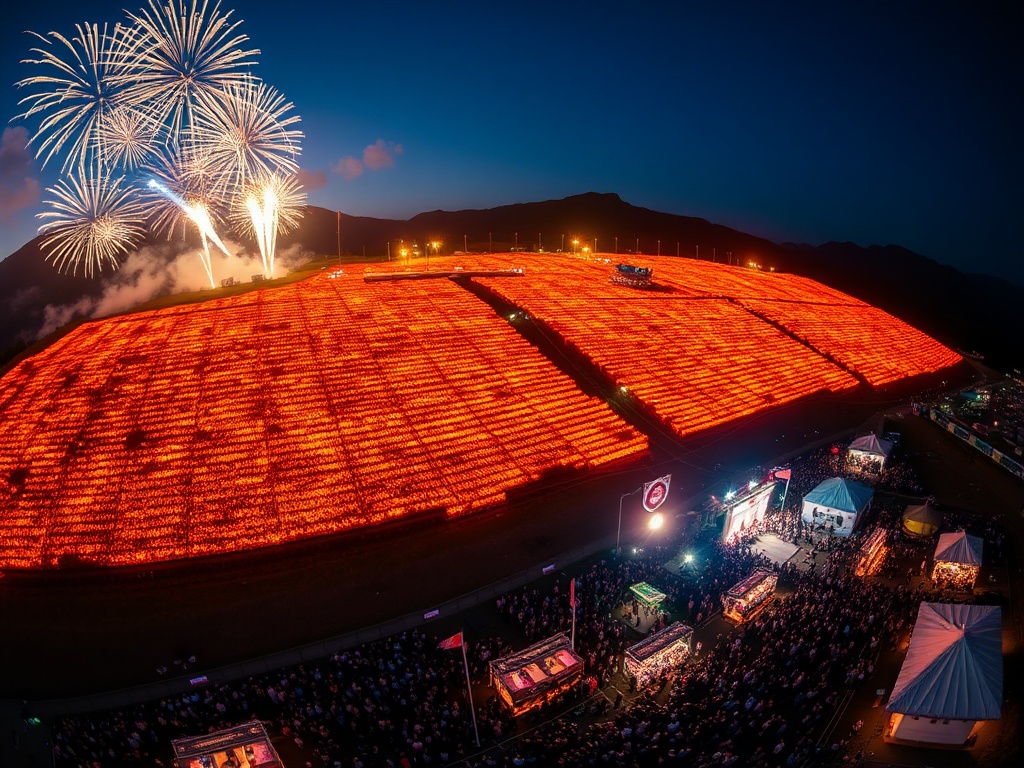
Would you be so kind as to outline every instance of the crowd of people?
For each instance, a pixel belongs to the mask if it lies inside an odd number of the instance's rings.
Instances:
[[[211,732],[253,719],[262,720],[271,734],[288,740],[309,768],[411,768],[415,766],[645,766],[684,765],[699,768],[733,764],[763,768],[791,768],[817,757],[831,759],[846,752],[846,740],[820,741],[844,691],[869,684],[880,651],[904,644],[922,596],[931,599],[926,579],[902,578],[900,562],[921,557],[922,544],[899,534],[901,504],[893,500],[874,505],[873,524],[890,528],[889,557],[879,580],[858,578],[853,571],[862,538],[822,537],[802,528],[797,505],[771,509],[760,524],[731,542],[703,541],[700,567],[669,569],[675,549],[651,548],[633,556],[592,561],[575,573],[576,650],[585,662],[586,675],[579,684],[525,718],[515,719],[488,684],[489,662],[514,651],[505,636],[468,637],[467,658],[475,690],[475,729],[468,708],[461,654],[438,648],[439,638],[421,629],[337,653],[325,659],[112,712],[65,717],[54,728],[53,751],[55,768],[116,768],[120,766],[171,766],[171,739]],[[673,619],[700,628],[722,607],[722,594],[757,568],[773,568],[787,588],[768,610],[692,652],[680,667],[663,671],[650,686],[637,691],[623,672],[623,655],[639,634],[619,618],[631,601],[629,586],[647,581],[666,595],[664,603]],[[571,629],[569,576],[562,574],[501,596],[495,604],[501,617],[531,643]],[[794,463],[790,496],[795,500],[841,467],[842,458],[826,448]],[[794,560],[778,566],[750,545],[764,531],[827,554],[816,568]],[[978,518],[954,521],[983,528],[987,545],[999,552],[1003,541],[999,524]]]

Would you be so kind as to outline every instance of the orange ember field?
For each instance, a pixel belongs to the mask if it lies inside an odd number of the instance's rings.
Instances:
[[[485,302],[454,280],[442,279],[365,282],[359,268],[342,275],[320,274],[306,281],[227,298],[87,323],[9,371],[0,386],[0,568],[47,568],[74,561],[113,566],[207,556],[358,529],[435,510],[454,517],[503,503],[508,493],[560,469],[599,470],[643,458],[648,439],[617,417],[604,402],[586,395]],[[523,268],[523,277],[473,277],[479,285],[534,317],[682,437],[822,391],[840,393],[868,383],[875,386],[956,364],[960,357],[928,337],[877,309],[806,279],[667,257],[632,257],[639,266],[654,267],[655,291],[611,284],[612,261],[520,253],[431,259],[430,270]]]

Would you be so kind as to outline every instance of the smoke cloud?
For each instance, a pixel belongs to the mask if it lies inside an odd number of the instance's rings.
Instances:
[[[180,246],[149,246],[131,255],[107,281],[102,296],[84,297],[70,304],[46,306],[43,311],[43,323],[34,336],[36,340],[77,319],[103,317],[129,310],[140,304],[160,296],[197,291],[211,292],[209,281],[197,250],[180,252]],[[259,256],[249,253],[241,246],[226,240],[225,245],[235,254],[230,257],[211,251],[212,270],[216,282],[232,277],[237,282],[249,282],[253,275],[263,274],[263,264]],[[298,245],[276,253],[275,276],[281,276],[310,258],[311,254]]]
[[[300,169],[296,174],[296,179],[306,192],[311,192],[325,187],[327,183],[327,178],[326,174],[323,170],[311,171]]]
[[[375,171],[395,166],[395,156],[405,153],[403,145],[379,139],[374,143],[364,148],[361,160],[350,155],[340,158],[336,164],[331,166],[331,170],[346,180],[353,180],[361,176],[365,170]]]

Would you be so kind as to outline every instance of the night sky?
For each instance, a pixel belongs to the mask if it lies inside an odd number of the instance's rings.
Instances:
[[[963,270],[996,274],[1024,284],[1024,252],[1018,239],[1024,222],[1024,52],[1020,3],[908,2],[509,2],[308,3],[229,0],[223,3],[261,53],[255,71],[294,103],[305,136],[301,161],[312,204],[354,215],[406,219],[424,210],[478,208],[558,198],[589,191],[618,193],[628,203],[671,213],[698,216],[780,242],[853,241],[861,245],[895,243]],[[6,122],[18,114],[16,81],[41,69],[20,63],[35,43],[24,31],[74,33],[74,23],[124,21],[123,9],[139,10],[143,0],[49,0],[4,7],[0,45],[0,111]],[[53,184],[56,170],[25,162],[15,122],[7,124],[0,156],[0,256],[10,255],[35,234],[34,214],[43,209],[35,189]]]

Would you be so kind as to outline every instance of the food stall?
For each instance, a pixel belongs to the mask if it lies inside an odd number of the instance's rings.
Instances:
[[[283,768],[283,764],[260,721],[253,720],[231,728],[203,735],[178,739],[171,742],[176,764],[181,768]]]
[[[729,589],[723,597],[723,614],[727,620],[740,624],[750,620],[768,604],[774,595],[778,577],[775,573],[767,570],[758,570]]]
[[[982,563],[983,540],[979,537],[968,534],[962,530],[957,532],[940,534],[933,561],[932,579],[938,587],[960,590],[972,590]]]
[[[500,698],[516,717],[554,699],[570,688],[582,678],[584,671],[583,659],[575,653],[566,634],[559,634],[510,655],[494,660],[490,663],[490,683],[496,690]]]
[[[644,687],[657,678],[662,672],[681,664],[690,653],[693,629],[680,622],[675,622],[626,649],[624,658],[625,670],[629,676],[635,679],[639,688]]]
[[[643,606],[649,609],[657,609],[666,598],[666,595],[644,581],[631,586],[629,590]]]
[[[887,530],[879,527],[875,529],[862,545],[859,550],[855,572],[856,576],[873,576],[879,573],[888,550],[887,543]]]

